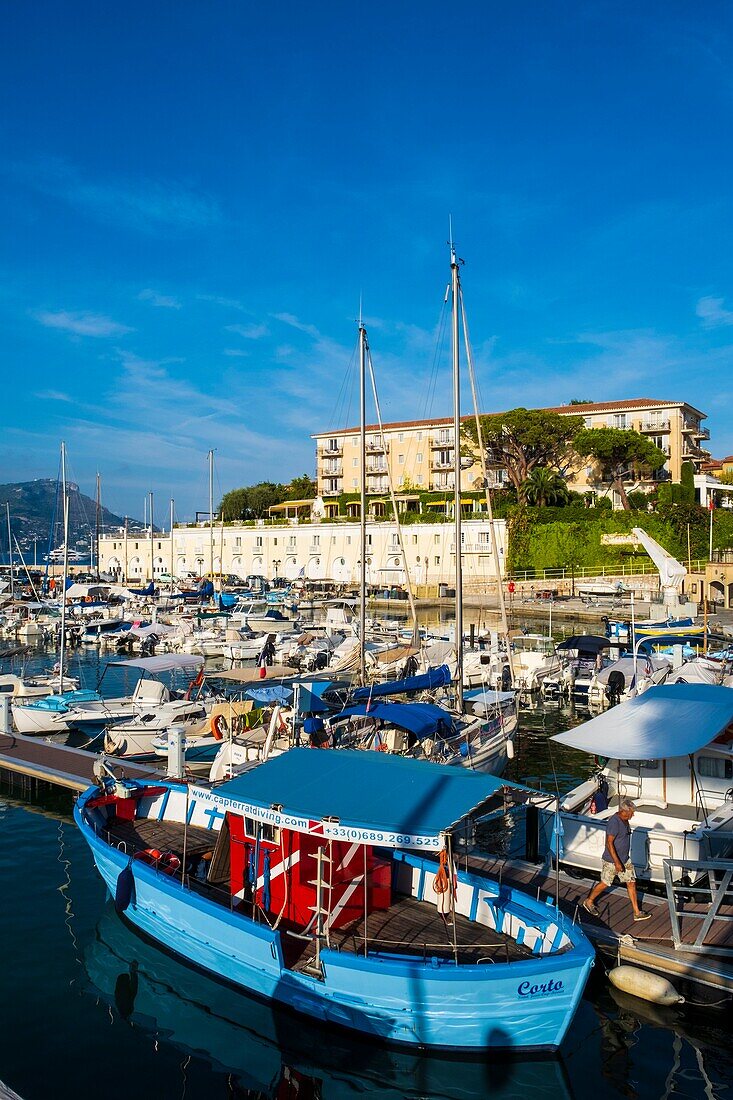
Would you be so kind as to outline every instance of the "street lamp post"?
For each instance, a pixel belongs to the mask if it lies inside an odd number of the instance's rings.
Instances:
[[[277,581],[279,577],[279,570],[281,563],[281,559],[273,559],[273,582]]]

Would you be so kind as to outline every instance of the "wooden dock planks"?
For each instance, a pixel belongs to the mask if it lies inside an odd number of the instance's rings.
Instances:
[[[98,754],[48,741],[41,737],[32,737],[10,734],[0,734],[0,768],[16,774],[23,775],[75,791],[84,791],[94,782],[93,767]],[[119,759],[118,764],[128,778],[141,778],[159,775],[152,767],[143,766]]]

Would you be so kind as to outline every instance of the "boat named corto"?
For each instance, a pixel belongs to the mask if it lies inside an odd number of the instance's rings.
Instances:
[[[486,774],[376,753],[293,749],[217,786],[187,786],[177,781],[134,782],[104,777],[78,799],[74,815],[117,906],[135,927],[189,962],[234,985],[330,1025],[339,1025],[382,1041],[412,1046],[476,1051],[495,1049],[554,1051],[560,1045],[575,1012],[593,962],[593,950],[582,931],[549,900],[535,898],[459,866],[456,853],[472,834],[474,815],[503,810],[507,798],[527,799],[529,791]]]

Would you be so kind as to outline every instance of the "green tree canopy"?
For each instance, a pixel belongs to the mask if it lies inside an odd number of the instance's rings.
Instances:
[[[664,453],[644,436],[634,431],[612,428],[595,428],[580,430],[574,440],[574,447],[578,455],[594,459],[600,469],[602,476],[610,478],[612,486],[618,491],[623,509],[630,510],[625,483],[661,467],[665,459]]]
[[[567,504],[570,496],[565,479],[560,473],[547,467],[537,466],[532,471],[524,483],[524,492],[527,503],[539,507]]]
[[[303,475],[293,478],[286,488],[284,500],[310,500],[316,497],[317,486],[315,480],[305,473]]]
[[[266,518],[270,507],[288,500],[312,500],[316,494],[316,483],[306,474],[293,478],[288,485],[267,481],[231,490],[224,495],[219,506],[220,513],[225,521],[248,520]]]
[[[547,411],[518,408],[505,413],[480,416],[482,437],[488,464],[503,467],[517,492],[519,502],[524,504],[527,480],[536,467],[546,467],[557,472],[567,467],[572,458],[574,438],[583,429],[584,419],[580,416],[569,416]],[[477,452],[478,439],[475,421],[470,419],[464,424],[463,435],[468,448],[475,456]]]

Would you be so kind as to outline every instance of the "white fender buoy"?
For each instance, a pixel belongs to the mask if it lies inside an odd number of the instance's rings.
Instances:
[[[667,1006],[677,1004],[684,1003],[684,997],[679,994],[671,983],[660,975],[654,974],[633,966],[625,965],[619,965],[610,971],[608,976],[611,983],[615,988],[644,1000]]]
[[[514,743],[512,738],[508,738],[506,742],[506,752],[508,760],[513,760],[515,755]]]

